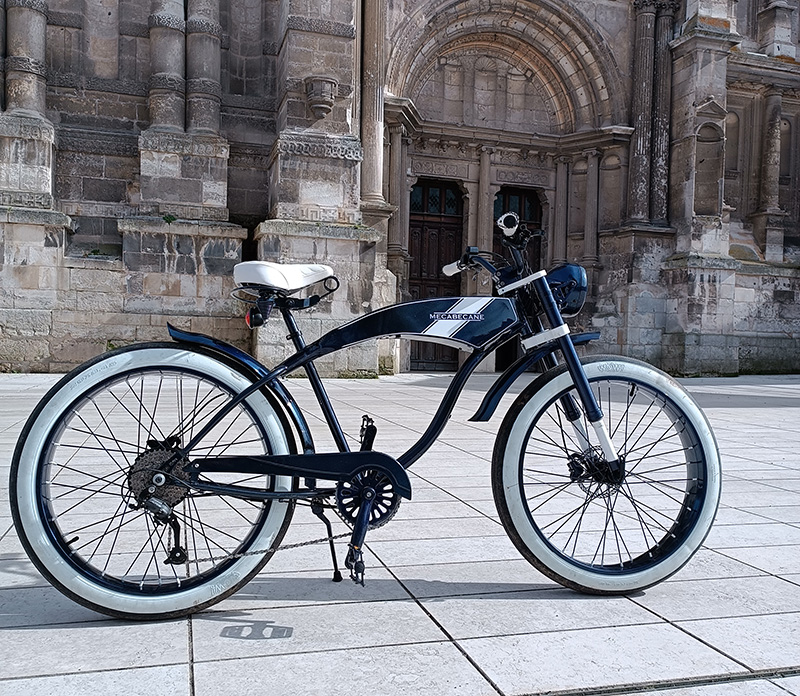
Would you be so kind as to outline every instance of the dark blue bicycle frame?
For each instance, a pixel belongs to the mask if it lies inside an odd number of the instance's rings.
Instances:
[[[282,403],[297,432],[304,455],[314,455],[315,449],[311,432],[306,420],[294,399],[279,380],[300,367],[305,370],[337,447],[341,453],[349,453],[350,449],[313,361],[326,355],[371,339],[401,337],[455,346],[471,353],[453,377],[429,426],[415,444],[396,460],[404,468],[408,468],[430,447],[444,428],[468,379],[480,363],[501,344],[526,330],[515,299],[498,297],[460,297],[427,299],[395,305],[368,314],[333,330],[312,343],[305,345],[292,313],[288,308],[280,309],[297,352],[271,370],[238,348],[208,336],[182,331],[169,325],[170,336],[178,342],[198,345],[222,354],[242,364],[258,377],[253,384],[234,398],[182,450],[187,452],[231,410],[254,393],[265,388],[270,389]],[[599,334],[580,334],[549,341],[520,358],[497,379],[471,420],[486,421],[490,419],[503,395],[517,378],[530,366],[567,344],[574,355],[574,347],[597,338]]]

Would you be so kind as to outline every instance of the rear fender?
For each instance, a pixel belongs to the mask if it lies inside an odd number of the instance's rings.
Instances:
[[[242,350],[226,342],[201,334],[181,330],[167,323],[168,332],[173,340],[202,350],[236,368],[256,381],[263,378],[269,374],[269,370],[256,359]],[[287,434],[297,433],[304,454],[309,454],[315,451],[312,435],[306,420],[294,399],[284,385],[276,379],[270,382],[261,390],[284,422]],[[297,453],[298,449],[296,440],[293,435],[290,442],[291,451]],[[294,430],[288,425],[287,418],[292,422]]]

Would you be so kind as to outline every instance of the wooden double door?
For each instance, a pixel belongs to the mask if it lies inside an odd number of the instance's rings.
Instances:
[[[409,293],[413,299],[420,299],[461,295],[461,274],[449,277],[440,272],[443,266],[460,258],[464,252],[463,241],[463,196],[457,185],[451,182],[421,180],[412,188],[410,205],[409,252],[411,259],[409,274]],[[411,371],[455,371],[458,366],[458,350],[449,347],[431,343],[411,341]]]
[[[443,266],[460,258],[465,248],[463,232],[464,221],[462,192],[455,182],[422,179],[412,188],[410,202],[409,251],[411,258],[408,289],[412,299],[461,296],[461,274],[447,278],[441,271]],[[532,230],[541,227],[542,207],[536,190],[503,186],[497,194],[494,203],[494,218],[505,212],[514,211]],[[458,350],[441,345],[411,341],[411,371],[455,371],[458,367]],[[511,364],[521,352],[517,338],[498,348],[496,356],[496,369],[501,370]],[[532,268],[540,269],[540,238],[534,238],[528,246],[529,261]],[[502,255],[504,251],[500,243],[503,235],[495,227],[493,251]]]

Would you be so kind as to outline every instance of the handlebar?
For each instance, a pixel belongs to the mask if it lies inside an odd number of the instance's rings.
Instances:
[[[442,269],[442,273],[447,276],[451,276],[455,275],[460,272],[461,272],[462,268],[460,264],[460,260],[446,265]]]
[[[484,256],[493,254],[489,252],[482,252],[476,247],[468,247],[460,260],[445,265],[442,269],[442,273],[447,276],[453,276],[465,269],[481,267],[489,272],[497,284],[506,284],[530,272],[523,254],[531,237],[542,234],[540,230],[530,231],[524,223],[520,223],[518,214],[509,211],[500,216],[496,222],[503,234],[501,242],[504,248],[508,249],[511,257],[509,266],[499,270],[488,260]]]

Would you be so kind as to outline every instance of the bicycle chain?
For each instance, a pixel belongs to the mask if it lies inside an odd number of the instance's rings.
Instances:
[[[270,552],[274,552],[313,545],[337,540],[352,535],[352,530],[347,532],[327,537],[291,544],[281,545],[276,547],[272,546],[264,550],[241,552],[237,554],[229,554],[222,556],[214,556],[203,558],[195,559],[189,562],[194,563],[216,562],[231,559],[231,560],[249,556],[260,555],[266,554]],[[346,524],[346,522],[336,508],[332,507],[337,516]]]

